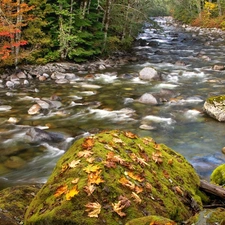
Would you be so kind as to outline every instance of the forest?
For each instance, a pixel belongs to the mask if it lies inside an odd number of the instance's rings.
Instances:
[[[144,22],[151,22],[151,17],[158,16],[173,16],[176,20],[196,26],[209,27],[215,27],[225,29],[225,0],[211,0],[207,1],[201,0],[59,0],[55,1],[49,0],[0,0],[0,67],[13,66],[17,67],[20,64],[45,64],[49,62],[62,61],[82,62],[100,57],[106,56],[115,52],[128,51],[143,26]]]

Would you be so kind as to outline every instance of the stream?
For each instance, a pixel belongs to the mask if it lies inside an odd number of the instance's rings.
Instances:
[[[193,31],[168,23],[168,18],[154,18],[162,29],[157,29],[146,23],[134,48],[135,56],[146,58],[143,62],[130,62],[125,65],[103,70],[84,79],[90,73],[76,74],[76,79],[69,83],[59,84],[48,80],[44,82],[34,81],[28,86],[15,88],[0,88],[0,189],[14,185],[46,182],[60,156],[64,153],[75,140],[81,137],[104,130],[110,130],[115,129],[128,130],[140,136],[151,136],[158,143],[163,143],[185,156],[188,161],[193,165],[200,176],[208,180],[213,169],[218,165],[225,163],[225,156],[221,151],[225,144],[225,125],[211,118],[203,112],[202,108],[206,98],[211,96],[224,94],[225,86],[225,70],[217,71],[212,69],[213,65],[225,63],[225,42],[223,38]],[[28,111],[37,98],[42,99],[49,98],[54,95],[60,96],[60,105],[45,113],[30,115]],[[64,140],[59,142],[42,139],[40,142],[28,141],[27,132],[31,128],[37,128],[47,132],[53,132],[64,136]],[[151,81],[140,80],[138,74],[141,69],[149,66],[155,68],[161,75],[161,80]],[[159,100],[158,104],[145,104],[138,101],[144,93],[153,93]]]

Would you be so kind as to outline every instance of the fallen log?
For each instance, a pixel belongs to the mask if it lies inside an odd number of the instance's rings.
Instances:
[[[204,191],[208,193],[210,193],[221,198],[225,199],[225,189],[220,186],[213,184],[210,183],[205,180],[200,180],[200,188]]]

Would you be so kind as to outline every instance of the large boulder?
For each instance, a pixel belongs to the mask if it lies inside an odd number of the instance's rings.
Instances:
[[[138,100],[140,103],[147,104],[155,105],[158,104],[157,100],[153,95],[149,93],[146,93],[142,95]]]
[[[28,206],[35,195],[40,189],[41,185],[20,185],[22,186],[10,187],[9,187],[0,191],[0,224],[3,225],[14,225],[23,224],[24,216],[24,214]]]
[[[217,120],[221,122],[224,121],[225,121],[225,96],[223,95],[221,96],[217,96],[211,97],[206,100],[204,104],[203,109],[208,115]]]
[[[146,67],[142,69],[139,73],[139,77],[141,80],[145,80],[149,81],[154,80],[158,80],[159,78],[158,72],[153,68],[151,67]]]
[[[113,130],[104,132],[77,140],[61,158],[58,162],[47,182],[35,197],[29,206],[25,218],[25,225],[87,225],[108,224],[113,225],[124,224],[133,219],[151,215],[161,216],[176,221],[184,221],[193,215],[202,208],[201,198],[198,195],[199,178],[194,169],[187,161],[184,157],[163,144],[157,144],[152,138],[148,137],[141,138],[130,132]]]

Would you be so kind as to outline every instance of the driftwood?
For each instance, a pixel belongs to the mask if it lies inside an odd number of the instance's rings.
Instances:
[[[204,191],[208,193],[212,194],[221,198],[225,199],[225,189],[220,186],[212,184],[204,180],[200,180],[200,188]]]

